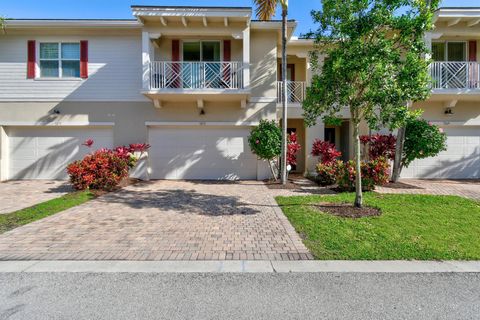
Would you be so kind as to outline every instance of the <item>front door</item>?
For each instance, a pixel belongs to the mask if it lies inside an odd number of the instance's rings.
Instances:
[[[335,145],[335,128],[325,128],[324,135],[325,133],[325,141],[327,141]]]

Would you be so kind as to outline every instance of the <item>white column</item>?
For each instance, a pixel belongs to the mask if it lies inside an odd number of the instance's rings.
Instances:
[[[432,34],[429,32],[427,32],[424,37],[424,40],[426,47],[429,52],[432,50]],[[431,59],[431,53],[427,53],[425,56],[426,59]]]
[[[250,84],[250,26],[249,23],[245,29],[244,28],[243,35],[243,55],[244,71],[243,75],[244,75],[243,79],[244,89],[249,88]]]
[[[312,77],[312,68],[310,60],[310,57],[307,53],[306,60],[306,82],[307,86],[309,86],[311,85]]]
[[[9,168],[8,157],[8,138],[5,131],[5,128],[0,126],[0,181],[3,181],[8,179],[8,172]]]
[[[142,34],[142,64],[143,68],[142,77],[142,87],[144,91],[148,91],[150,88],[150,59],[151,47],[149,35],[147,31],[143,31]]]
[[[316,125],[306,128],[305,132],[306,156],[305,154],[306,164],[306,171],[310,173],[314,173],[316,165],[319,159],[311,155],[312,148],[313,142],[316,139],[324,140],[324,130],[325,126],[322,117],[318,117]]]

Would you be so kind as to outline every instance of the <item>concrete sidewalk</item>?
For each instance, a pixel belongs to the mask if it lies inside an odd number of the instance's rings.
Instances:
[[[236,261],[0,261],[0,272],[24,272],[28,273],[47,272],[71,272],[112,273],[116,272],[127,273],[260,273],[299,273],[303,272],[312,273],[320,273],[324,272],[335,273],[480,273],[480,261],[259,261],[240,260]]]

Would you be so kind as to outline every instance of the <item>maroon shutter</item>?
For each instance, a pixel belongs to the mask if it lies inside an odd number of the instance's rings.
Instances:
[[[172,40],[172,61],[179,61],[180,59],[180,44],[179,40]]]
[[[223,60],[226,61],[231,61],[231,41],[229,40],[224,40],[223,56]]]
[[[477,51],[477,44],[476,40],[472,40],[470,41],[469,42],[469,61],[476,61]]]
[[[88,41],[84,40],[83,40],[81,41],[80,42],[80,76],[83,80],[84,79],[88,78]]]
[[[180,61],[180,41],[178,40],[172,40],[172,61]],[[177,78],[173,83],[173,87],[176,88],[180,88],[181,86],[181,77],[177,77]],[[173,64],[172,66],[173,70],[176,74],[180,73],[181,69],[181,65],[179,64]]]
[[[228,63],[223,63],[223,83],[224,87],[228,87],[227,88],[232,86],[233,74],[234,70],[232,70],[232,66]],[[229,40],[224,40],[223,43],[223,60],[226,62],[230,62],[231,60],[231,41]]]
[[[29,40],[27,43],[27,78],[30,79],[34,79],[35,77],[35,73],[36,53],[36,49],[35,40]]]

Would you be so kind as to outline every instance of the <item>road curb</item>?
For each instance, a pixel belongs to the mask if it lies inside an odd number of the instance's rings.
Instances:
[[[28,273],[45,272],[65,272],[110,273],[115,272],[140,273],[272,273],[328,272],[333,273],[480,273],[480,261],[267,261],[235,260],[233,261],[0,261],[0,273],[13,272],[24,272]]]

